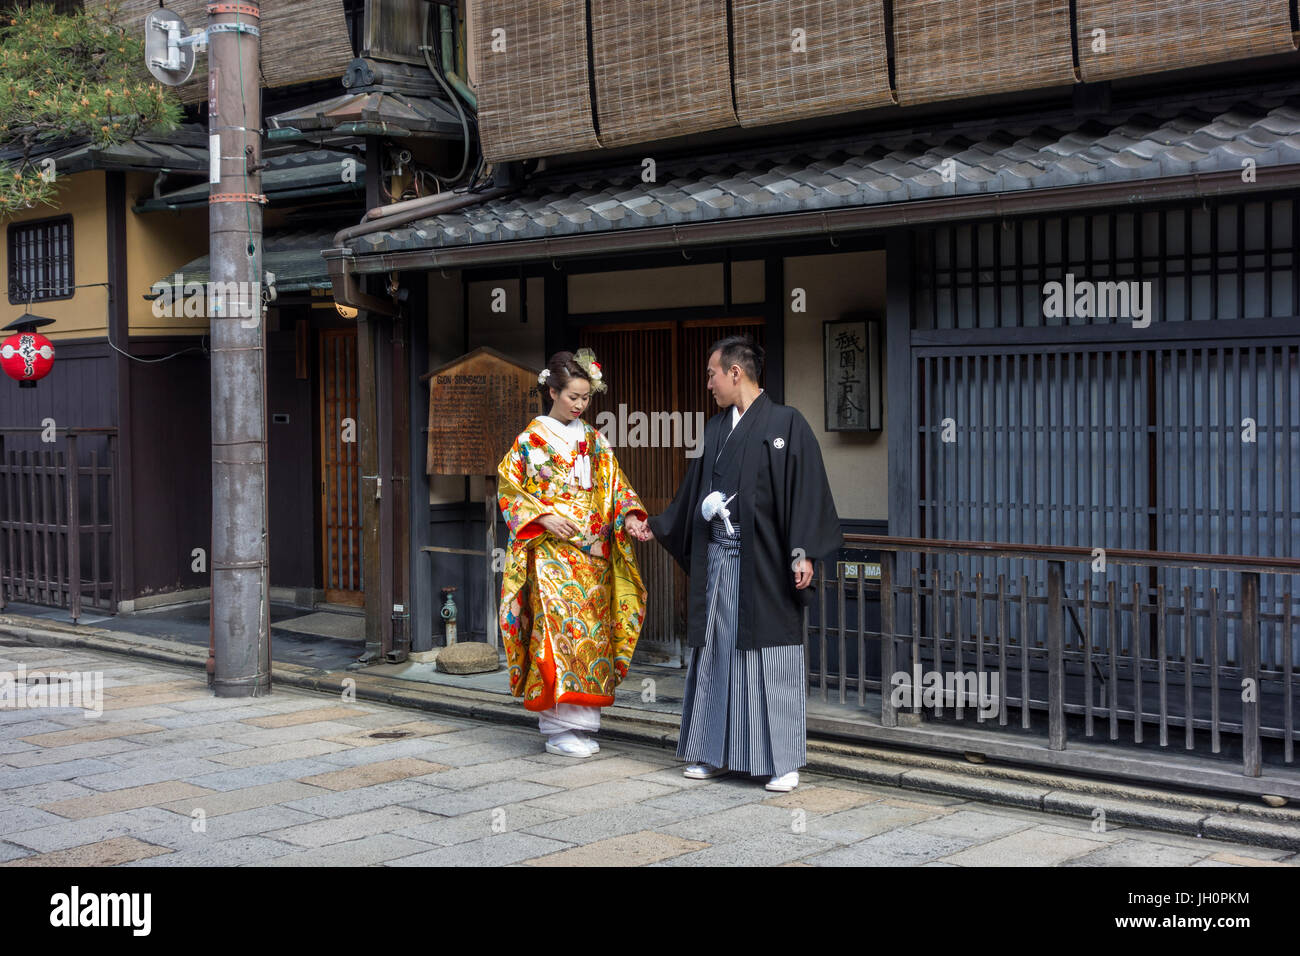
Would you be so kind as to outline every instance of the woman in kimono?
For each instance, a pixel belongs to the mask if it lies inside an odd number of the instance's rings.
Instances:
[[[627,673],[643,622],[646,594],[628,535],[642,535],[647,514],[603,436],[582,418],[593,392],[605,391],[600,368],[590,348],[576,353],[558,352],[537,380],[551,411],[532,420],[499,464],[499,504],[510,531],[499,615],[508,662],[511,693],[537,714],[548,752],[582,758],[600,750],[589,734],[599,729],[600,708],[614,703],[614,690]]]

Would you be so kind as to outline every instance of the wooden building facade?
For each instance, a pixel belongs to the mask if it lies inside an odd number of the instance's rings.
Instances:
[[[461,588],[461,635],[493,637],[480,561],[425,548],[482,549],[483,479],[429,478],[421,469],[422,374],[484,344],[539,369],[554,350],[592,345],[609,373],[608,410],[707,412],[702,377],[708,343],[730,331],[750,331],[769,351],[765,388],[804,413],[819,437],[846,534],[845,551],[819,569],[822,601],[806,622],[811,684],[820,699],[858,713],[810,715],[810,729],[1243,791],[1300,794],[1293,768],[1297,590],[1300,572],[1300,271],[1294,258],[1300,154],[1296,4],[1137,4],[1033,4],[1011,28],[1009,4],[836,3],[675,2],[659,6],[471,2],[481,146],[497,172],[475,205],[414,208],[394,224],[362,223],[325,253],[339,298],[360,309],[360,329],[384,364],[395,342],[410,356],[407,386],[377,384],[377,403],[408,401],[409,430],[376,417],[380,473],[409,481],[409,513],[379,552],[394,574],[380,595],[372,640],[396,655],[440,644],[439,589]],[[894,670],[914,664],[941,672],[992,671],[1003,688],[993,717],[965,713],[957,737],[928,724],[902,727],[889,693]],[[855,319],[879,330],[880,429],[838,430],[828,417],[826,324]],[[677,660],[674,575],[660,554],[638,546],[661,616],[647,625],[646,662]],[[619,458],[653,511],[668,500],[685,465],[684,449],[628,448]],[[1152,769],[1149,747],[1211,759]],[[397,632],[385,623],[394,604],[411,616]],[[1255,702],[1238,702],[1241,681],[1264,690]],[[492,45],[509,7],[509,46]]]

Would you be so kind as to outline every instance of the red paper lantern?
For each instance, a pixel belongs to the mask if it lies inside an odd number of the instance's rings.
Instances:
[[[12,335],[0,345],[0,364],[7,375],[27,387],[35,387],[35,382],[47,376],[52,368],[55,351],[52,343],[46,336],[34,331],[23,331]]]

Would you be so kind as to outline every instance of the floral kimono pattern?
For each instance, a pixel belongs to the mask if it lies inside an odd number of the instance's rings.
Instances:
[[[629,514],[645,519],[646,512],[602,435],[584,420],[584,438],[570,448],[542,418],[535,418],[499,464],[499,504],[510,531],[498,621],[507,653],[511,693],[531,711],[548,710],[557,703],[604,706],[614,703],[614,690],[627,673],[643,623],[646,593],[624,523]],[[549,513],[571,520],[579,533],[562,540],[536,521]],[[583,489],[575,478],[576,462],[585,452],[590,463],[590,489]]]

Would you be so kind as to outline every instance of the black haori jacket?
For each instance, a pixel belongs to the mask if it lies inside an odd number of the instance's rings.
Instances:
[[[737,648],[749,649],[802,643],[802,609],[812,601],[815,588],[795,589],[793,566],[797,548],[811,561],[835,555],[844,541],[818,444],[808,423],[797,409],[774,402],[762,391],[743,415],[741,423],[754,416],[744,434],[737,433],[732,440],[742,441],[738,501],[742,524],[739,611]],[[710,419],[704,430],[704,452],[693,460],[674,499],[664,512],[649,519],[650,529],[689,577],[688,647],[705,646],[708,525],[700,511],[715,458],[733,408],[727,407]]]

